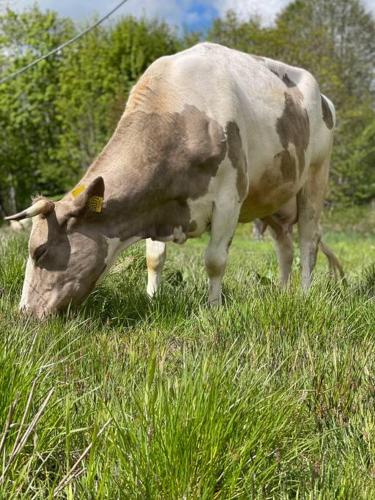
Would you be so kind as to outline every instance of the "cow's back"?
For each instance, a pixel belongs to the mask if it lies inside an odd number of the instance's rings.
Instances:
[[[321,96],[318,84],[310,72],[270,59],[250,55],[215,44],[203,43],[174,55],[160,58],[150,66],[133,90],[127,106],[127,113],[142,109],[146,112],[169,113],[182,113],[190,105],[221,126],[228,138],[231,129],[235,135],[232,150],[240,148],[246,164],[246,179],[242,180],[241,194],[243,198],[242,220],[249,220],[271,212],[297,193],[305,181],[310,164],[318,162],[327,155],[331,144],[334,119],[331,105]],[[210,193],[215,196],[215,182]]]

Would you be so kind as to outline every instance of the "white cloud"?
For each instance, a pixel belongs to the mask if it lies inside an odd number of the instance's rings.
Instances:
[[[367,8],[368,9],[372,11],[374,14],[375,12],[375,0],[364,0],[364,3]]]
[[[257,0],[217,0],[217,1],[221,15],[230,9],[234,10],[241,18],[247,18],[250,16],[260,16],[261,20],[266,24],[272,23],[277,13],[292,0],[269,0],[261,2]]]

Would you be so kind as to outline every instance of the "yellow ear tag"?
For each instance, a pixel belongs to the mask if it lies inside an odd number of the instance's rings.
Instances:
[[[71,191],[73,198],[77,198],[81,193],[85,191],[86,187],[86,186],[82,184],[80,185],[79,185]]]
[[[99,213],[102,211],[103,199],[103,197],[97,196],[93,196],[89,198],[88,202],[88,206],[89,210],[94,212]]]

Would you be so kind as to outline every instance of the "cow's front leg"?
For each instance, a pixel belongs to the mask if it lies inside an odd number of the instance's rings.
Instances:
[[[220,306],[222,301],[221,295],[222,287],[222,281],[226,266],[229,248],[232,240],[235,228],[237,224],[239,213],[239,206],[233,207],[231,209],[223,204],[220,208],[214,207],[211,223],[211,236],[210,241],[205,253],[205,263],[206,269],[209,279],[209,288],[208,301],[210,306]]]
[[[147,238],[146,243],[146,257],[148,274],[147,293],[150,297],[154,296],[158,288],[160,283],[162,270],[165,262],[166,256],[166,245],[164,242],[156,241]]]

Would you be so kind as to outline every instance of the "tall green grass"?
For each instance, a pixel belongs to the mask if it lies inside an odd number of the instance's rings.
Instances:
[[[182,247],[171,246],[164,275],[164,286],[153,302],[145,294],[146,273],[143,244],[134,246],[123,256],[82,308],[41,323],[18,316],[17,305],[21,291],[26,251],[26,237],[6,237],[0,241],[0,338],[0,497],[5,498],[147,498],[154,499],[309,498],[374,498],[375,494],[375,375],[374,337],[375,237],[369,233],[340,228],[327,234],[326,240],[340,255],[348,276],[348,287],[330,284],[324,259],[320,257],[311,293],[305,297],[298,288],[298,262],[296,258],[291,288],[287,293],[278,289],[276,260],[270,241],[252,242],[248,227],[240,229],[234,241],[224,287],[224,306],[217,311],[206,308],[206,279],[201,256],[206,240],[196,240]]]

